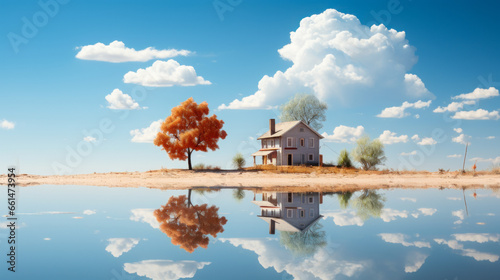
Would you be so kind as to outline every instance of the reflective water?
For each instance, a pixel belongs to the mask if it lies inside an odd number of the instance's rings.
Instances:
[[[18,220],[16,273],[8,272],[6,217],[0,219],[0,279],[282,279],[500,279],[500,222],[500,191],[484,189],[452,190],[390,190],[360,191],[353,193],[262,193],[232,189],[216,191],[196,190],[168,191],[140,188],[116,188],[73,186],[39,186],[20,189],[18,195]],[[1,214],[5,215],[7,207],[6,191],[0,191]]]

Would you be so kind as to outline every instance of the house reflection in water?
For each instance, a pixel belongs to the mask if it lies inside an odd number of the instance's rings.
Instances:
[[[254,197],[253,203],[259,206],[261,210],[261,214],[257,216],[269,223],[269,233],[274,235],[276,230],[290,232],[305,232],[319,220],[323,217],[319,212],[319,204],[322,204],[323,197],[322,194],[315,192],[300,193],[276,192],[263,192],[261,201]]]

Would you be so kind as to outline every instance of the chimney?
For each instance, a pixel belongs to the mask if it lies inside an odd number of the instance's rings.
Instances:
[[[273,234],[274,236],[275,232],[275,222],[276,224],[275,220],[271,219],[270,221],[269,234]]]
[[[269,121],[270,131],[270,135],[271,135],[275,134],[276,130],[275,132],[275,119],[270,119]]]

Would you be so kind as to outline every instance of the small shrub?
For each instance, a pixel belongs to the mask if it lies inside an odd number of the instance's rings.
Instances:
[[[218,166],[206,165],[202,163],[200,163],[193,166],[194,171],[195,170],[219,170],[222,169]]]
[[[201,170],[205,169],[205,165],[202,163],[200,163],[193,166],[194,171],[195,170]]]
[[[232,159],[234,167],[238,168],[236,169],[241,169],[245,166],[246,162],[242,154],[241,153],[237,153]]]
[[[352,167],[352,163],[348,153],[346,149],[345,149],[341,151],[338,158],[338,166],[341,167],[345,167],[347,168]]]

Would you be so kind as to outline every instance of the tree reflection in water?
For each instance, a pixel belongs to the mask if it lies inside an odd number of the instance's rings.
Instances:
[[[374,190],[363,190],[359,196],[352,199],[353,192],[343,192],[338,195],[339,204],[342,209],[346,209],[349,205],[356,210],[356,215],[363,220],[367,220],[371,217],[377,218],[381,216],[384,207],[385,197]]]
[[[196,205],[191,204],[191,189],[188,196],[183,195],[170,197],[167,203],[159,209],[155,210],[154,214],[160,225],[161,231],[171,238],[172,244],[179,245],[183,249],[191,253],[198,247],[207,248],[209,241],[208,235],[215,237],[220,233],[224,231],[223,227],[227,222],[226,217],[219,217],[218,212],[219,208],[213,205],[208,208],[208,204]]]
[[[362,194],[355,199],[352,203],[353,207],[357,210],[357,214],[361,219],[366,220],[370,218],[370,216],[377,218],[381,216],[382,210],[384,206],[385,198],[374,190],[364,190]]]
[[[308,256],[314,254],[319,249],[323,247],[327,244],[325,236],[326,236],[325,231],[321,230],[323,226],[317,222],[308,229],[304,231],[300,232],[296,232],[280,231],[280,243],[286,248],[291,251],[294,255],[301,256]]]
[[[238,202],[242,200],[243,198],[244,200],[245,194],[245,193],[243,189],[238,188],[233,190],[233,196]]]
[[[351,198],[353,194],[353,192],[345,191],[347,192],[343,192],[340,194],[338,194],[338,197],[339,203],[342,209],[346,209],[349,205],[349,201]]]

